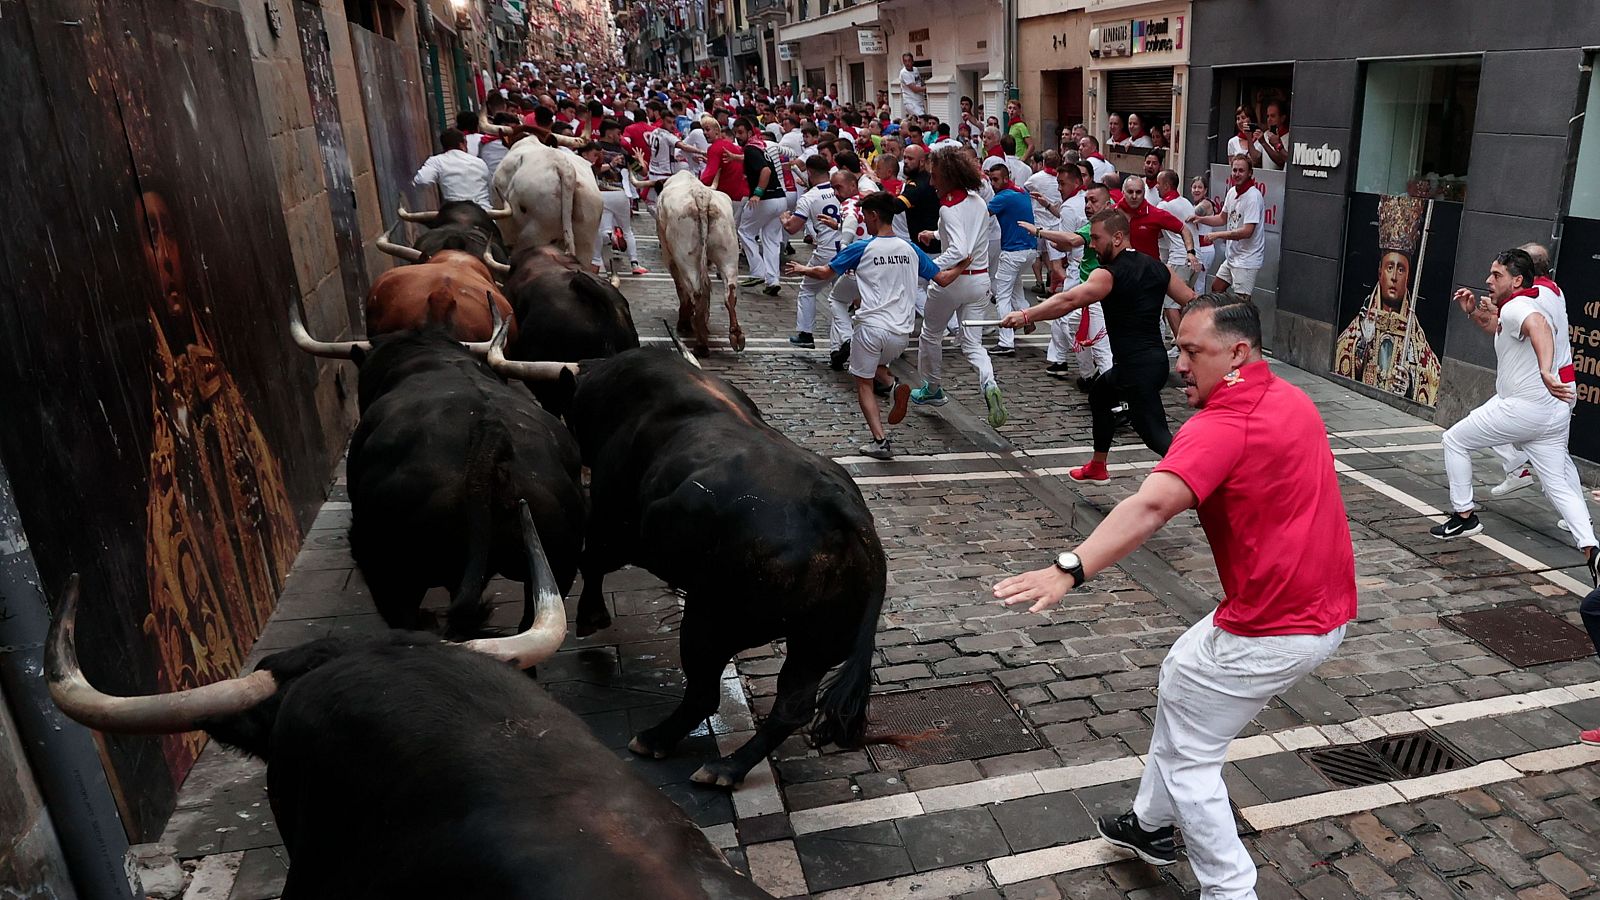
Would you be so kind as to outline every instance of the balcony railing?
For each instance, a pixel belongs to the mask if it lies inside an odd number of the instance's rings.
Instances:
[[[746,0],[747,4],[746,9],[748,19],[753,22],[765,18],[783,19],[787,17],[787,7],[786,0]]]

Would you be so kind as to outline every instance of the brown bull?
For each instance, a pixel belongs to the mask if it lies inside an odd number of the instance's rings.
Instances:
[[[483,259],[463,251],[442,250],[425,262],[391,269],[377,278],[368,294],[365,314],[368,337],[419,328],[431,323],[448,325],[457,341],[486,342],[493,336],[492,318],[484,300],[486,293],[504,317],[511,319],[511,335],[514,340],[516,329],[511,306],[494,281],[492,273]]]

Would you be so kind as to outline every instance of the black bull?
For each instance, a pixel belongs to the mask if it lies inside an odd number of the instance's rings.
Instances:
[[[576,575],[586,508],[579,477],[580,455],[571,434],[519,385],[508,384],[440,328],[377,337],[370,352],[358,352],[360,420],[348,453],[348,481],[352,509],[351,550],[383,618],[391,627],[416,628],[418,611],[427,589],[442,585],[453,592],[448,618],[452,634],[469,633],[482,624],[486,612],[481,599],[488,581],[496,573],[525,583],[524,628],[533,614],[531,587],[517,526],[518,501],[528,502],[562,594],[569,590]]]
[[[607,281],[596,276],[571,256],[559,253],[548,247],[520,248],[513,257],[512,270],[502,288],[516,315],[517,339],[507,347],[506,353],[511,359],[571,362],[608,357],[641,346],[627,298]],[[571,394],[550,383],[533,382],[532,389],[545,408],[561,416],[566,410],[563,399]]]
[[[631,748],[642,754],[663,757],[698,723],[717,710],[722,669],[738,651],[787,637],[787,655],[779,675],[774,709],[747,743],[730,755],[705,765],[693,776],[698,782],[732,786],[788,736],[811,721],[814,742],[857,746],[863,741],[874,639],[886,587],[886,560],[869,511],[857,486],[839,465],[797,446],[765,422],[754,403],[730,383],[693,367],[675,354],[644,349],[581,364],[569,419],[591,473],[591,519],[581,564],[584,586],[577,617],[580,636],[610,624],[601,585],[605,574],[631,562],[687,593],[680,640],[686,687],[682,703],[665,721],[636,735]],[[817,693],[826,672],[842,662],[844,667],[823,693],[819,708]]]
[[[420,633],[396,632],[365,640],[327,638],[269,656],[251,674],[170,695],[126,698],[102,695],[81,675],[75,647],[76,577],[47,639],[46,673],[52,695],[66,715],[101,731],[152,734],[199,729],[266,762],[270,806],[291,860],[283,900],[552,900],[647,897],[674,900],[731,900],[770,897],[731,869],[683,812],[621,763],[581,722],[518,669],[547,659],[562,643],[566,613],[540,555],[528,564],[539,572],[539,615],[527,634],[454,646]],[[538,543],[530,518],[522,524],[531,557]]]
[[[390,254],[415,261],[426,261],[442,250],[459,250],[481,258],[487,251],[495,260],[504,260],[508,255],[501,233],[494,216],[473,201],[449,201],[433,212],[411,212],[401,209],[400,220],[425,226],[426,230],[409,245],[415,254],[409,253],[385,240],[380,241],[379,248]]]

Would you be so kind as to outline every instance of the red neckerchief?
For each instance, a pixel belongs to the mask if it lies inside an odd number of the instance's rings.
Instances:
[[[1253,176],[1235,185],[1235,190],[1237,195],[1242,197],[1243,193],[1255,185]]]
[[[1121,205],[1124,200],[1124,195],[1122,191],[1118,190],[1110,190],[1108,192],[1116,205]]]
[[[1159,191],[1157,185],[1157,179],[1149,176],[1145,176],[1144,179],[1147,189],[1147,191],[1152,190],[1156,190],[1159,196]]]
[[[1021,189],[1014,184],[1016,183],[1008,183],[1005,187],[996,192],[997,194],[1002,192],[1009,191],[1020,193],[1022,193]]]
[[[1170,202],[1180,196],[1179,192],[1175,190],[1160,195],[1163,202]]]
[[[964,201],[969,195],[965,190],[958,189],[947,194],[940,200],[942,206],[948,207],[957,205]]]
[[[1054,169],[1046,166],[1042,167],[1042,171],[1048,175],[1052,177],[1056,177],[1058,172]]]
[[[1558,285],[1552,280],[1545,276],[1539,276],[1534,279],[1534,287],[1542,286],[1549,289],[1559,297],[1564,296]]]
[[[1084,191],[1080,184],[1080,187],[1076,188],[1071,193],[1066,195],[1062,198],[1064,202]]]
[[[1127,204],[1125,196],[1117,201],[1117,208],[1123,212],[1131,218],[1138,218],[1146,216],[1150,214],[1151,204],[1143,201],[1137,211]]]
[[[1247,146],[1251,143],[1252,137],[1248,132],[1240,131],[1236,136]]]
[[[1102,161],[1106,161],[1106,158],[1098,151],[1089,154],[1087,158],[1094,159],[1098,159]]]
[[[1532,298],[1537,296],[1537,287],[1530,287],[1511,292],[1504,300],[1497,303],[1497,309],[1502,308],[1513,299],[1524,297]]]

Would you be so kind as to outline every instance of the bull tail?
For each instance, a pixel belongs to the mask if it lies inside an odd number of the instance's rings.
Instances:
[[[573,217],[574,195],[576,188],[576,180],[570,165],[558,165],[561,200],[561,214],[563,233],[563,252],[572,255],[576,255],[576,248],[573,229]]]
[[[880,575],[873,583],[850,656],[824,687],[815,718],[810,729],[812,741],[818,747],[831,743],[843,747],[861,747],[867,742],[866,729],[872,665],[877,628],[886,592],[886,579]]]
[[[462,502],[466,513],[465,558],[460,580],[447,612],[448,634],[457,637],[481,635],[490,610],[483,596],[490,578],[490,559],[493,543],[493,499],[500,459],[507,446],[507,436],[502,428],[481,422],[470,437],[465,468],[465,487]]]

